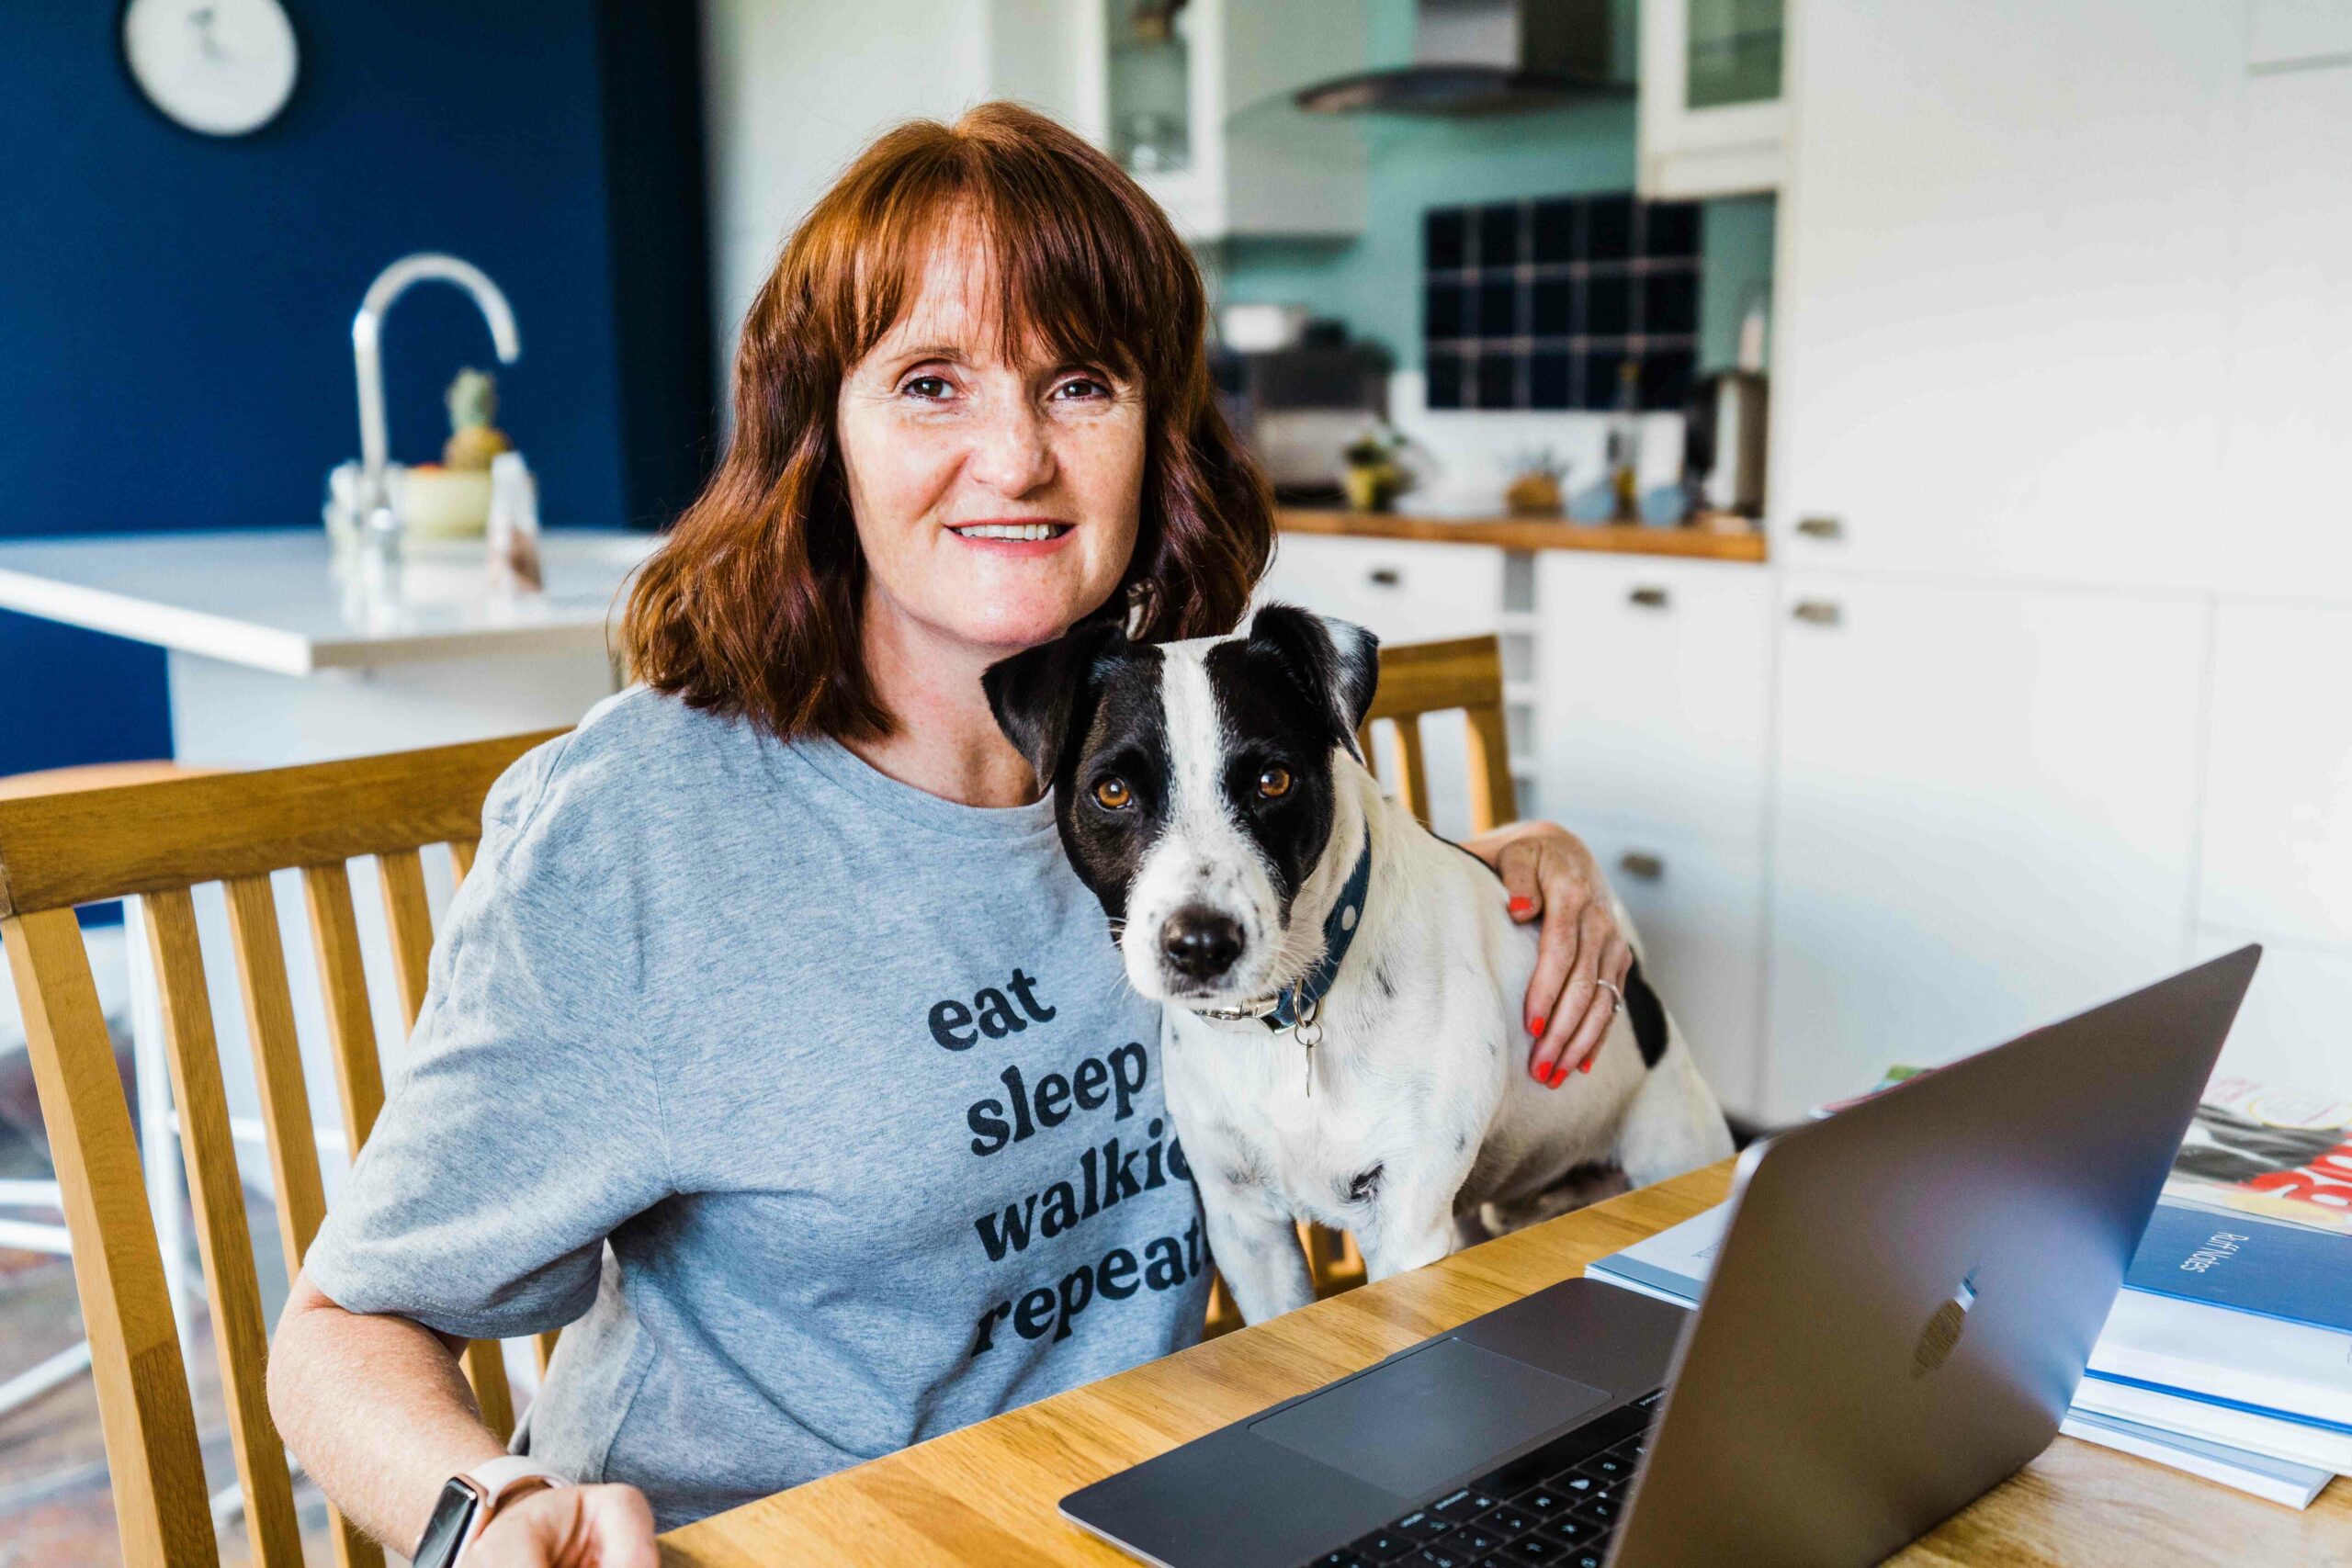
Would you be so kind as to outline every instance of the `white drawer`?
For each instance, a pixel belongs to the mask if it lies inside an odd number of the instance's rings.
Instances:
[[[1583,837],[1640,933],[1645,976],[1677,1020],[1705,1077],[1726,1108],[1753,1116],[1758,1108],[1761,1045],[1763,879],[1761,849],[1666,833],[1645,824],[1565,813],[1566,824]]]
[[[2352,612],[2324,608],[2224,604],[2216,618],[2197,918],[2203,924],[2274,933],[2307,942],[2352,944],[2352,706],[2344,702],[2340,684],[2352,666]]]
[[[1272,567],[1257,590],[1258,602],[1280,601],[1364,626],[1386,646],[1496,633],[1500,623],[1505,558],[1500,548],[1476,545],[1284,534],[1280,539]],[[1467,728],[1457,714],[1437,714],[1420,720],[1432,828],[1457,840],[1468,833]],[[1393,795],[1395,782],[1387,750],[1389,725],[1376,726],[1374,766]]]
[[[1363,625],[1385,643],[1416,642],[1487,634],[1498,630],[1502,604],[1503,551],[1488,546],[1283,534],[1280,536],[1272,565],[1260,587],[1257,597],[1282,601]]]
[[[1724,844],[1760,844],[1768,770],[1772,587],[1769,575],[1751,565],[1672,562],[1545,552],[1536,563],[1539,775],[1544,811],[1569,822],[1591,814],[1643,822]]]

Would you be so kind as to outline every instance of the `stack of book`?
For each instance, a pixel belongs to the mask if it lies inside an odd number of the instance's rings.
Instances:
[[[2335,1474],[2352,1475],[2352,1103],[2284,1094],[2236,1078],[2214,1082],[2134,1258],[2062,1431],[2158,1461],[2297,1507],[2306,1506]],[[1685,1304],[1696,1304],[1723,1235],[1728,1210],[1721,1206],[1589,1266],[1590,1277]]]

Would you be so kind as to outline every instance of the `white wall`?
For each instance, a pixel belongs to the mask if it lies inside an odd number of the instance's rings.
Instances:
[[[721,389],[726,387],[739,322],[792,228],[859,151],[889,125],[917,115],[948,119],[991,96],[1016,96],[1068,119],[1077,98],[1075,0],[709,0],[704,9],[707,155]]]

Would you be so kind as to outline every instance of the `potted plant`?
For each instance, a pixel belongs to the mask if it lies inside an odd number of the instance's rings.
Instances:
[[[1410,489],[1415,478],[1401,459],[1408,445],[1408,438],[1383,422],[1368,428],[1343,449],[1342,486],[1351,509],[1377,513],[1390,510],[1397,497]]]

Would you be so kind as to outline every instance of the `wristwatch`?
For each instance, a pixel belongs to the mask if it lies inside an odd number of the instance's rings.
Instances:
[[[525,1457],[510,1455],[495,1459],[448,1479],[412,1560],[413,1568],[455,1568],[505,1501],[534,1483],[556,1486],[571,1484],[571,1480]]]

